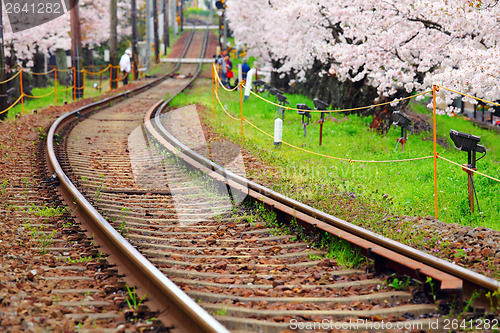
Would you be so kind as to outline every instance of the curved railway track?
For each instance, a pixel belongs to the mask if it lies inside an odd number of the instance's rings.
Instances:
[[[151,81],[139,91],[126,93],[126,100],[106,107],[107,101],[74,112],[59,120],[52,126],[48,138],[50,165],[61,182],[61,191],[68,205],[77,208],[75,213],[87,230],[110,256],[111,260],[130,285],[139,285],[138,294],[147,294],[148,306],[159,311],[158,317],[177,331],[196,332],[225,332],[224,326],[232,331],[259,332],[279,332],[294,327],[289,324],[307,321],[336,323],[359,319],[366,320],[356,328],[369,330],[371,322],[414,323],[427,330],[430,320],[442,319],[435,304],[415,295],[422,294],[417,287],[413,292],[391,290],[384,282],[390,277],[387,268],[397,269],[421,280],[431,277],[443,291],[468,294],[472,288],[499,289],[497,282],[351,225],[244,179],[243,157],[235,147],[206,145],[197,125],[196,111],[189,107],[167,113],[171,98],[163,102],[164,95],[174,96],[192,83],[201,68],[201,63],[196,72],[191,68],[177,68],[189,78]],[[333,260],[323,259],[325,253],[311,248],[308,243],[266,227],[273,224],[273,215],[264,209],[264,205],[274,211],[280,219],[296,221],[306,228],[313,226],[355,244],[369,257],[374,259],[375,272],[368,268],[344,269]],[[244,205],[238,205],[246,196],[259,203],[251,209]],[[67,138],[53,152],[55,134]],[[226,170],[207,158],[227,164]]]

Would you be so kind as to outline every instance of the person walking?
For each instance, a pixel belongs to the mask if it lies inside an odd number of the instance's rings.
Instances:
[[[120,59],[120,68],[124,77],[123,80],[123,85],[127,85],[128,83],[128,77],[131,70],[131,59],[130,61],[131,52],[128,48]]]
[[[249,72],[251,68],[250,67],[247,63],[247,61],[245,58],[242,62],[242,68],[241,66],[242,74],[242,78],[243,82],[246,82],[248,72]]]
[[[232,70],[233,65],[228,54],[224,57],[224,61],[226,66],[226,79],[227,77],[226,86],[229,89],[233,88],[231,86],[231,80],[234,76],[234,74]]]

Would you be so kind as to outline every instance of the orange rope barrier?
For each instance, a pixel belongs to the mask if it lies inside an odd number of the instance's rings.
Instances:
[[[282,141],[283,144],[291,147],[298,150],[315,155],[327,158],[332,159],[349,162],[366,163],[388,163],[405,162],[421,160],[430,159],[434,156],[427,156],[415,158],[395,160],[379,160],[381,161],[374,160],[360,160],[344,158],[327,155],[315,152],[308,150],[302,148],[291,144],[284,141]],[[270,134],[261,129],[257,126],[245,118],[244,117],[244,121],[246,122],[257,130],[270,138],[275,138]],[[237,118],[228,113],[228,112],[223,105],[219,97],[219,95],[216,91],[216,97],[222,109],[230,118],[234,120],[238,121],[241,120]]]
[[[2,114],[8,111],[14,107],[22,98],[22,96],[20,96],[13,104],[6,109],[2,111],[0,111],[0,114]]]
[[[30,94],[24,94],[23,92],[23,96],[29,97],[30,98],[37,99],[41,98],[46,97],[54,93],[55,91],[56,90],[52,90],[52,91],[46,94],[38,96],[28,95]]]
[[[6,83],[12,80],[18,76],[21,72],[22,71],[18,71],[15,75],[6,80],[0,82],[0,84]]]
[[[27,71],[26,70],[23,72],[33,75],[45,75],[49,74],[55,70],[53,69],[47,72],[39,73]]]
[[[468,167],[455,162],[445,158],[439,155],[438,158],[441,159],[442,159],[450,163],[460,167],[467,171],[475,173],[489,179],[493,180],[497,182],[500,182],[500,179],[495,178],[491,176],[490,176],[469,168]]]
[[[85,69],[84,69],[81,71],[88,73],[86,74],[94,75],[98,75],[103,73],[107,71],[111,66],[112,65],[109,65],[102,70],[98,72],[92,72]]]

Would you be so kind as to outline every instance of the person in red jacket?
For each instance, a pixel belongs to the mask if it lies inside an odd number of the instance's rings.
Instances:
[[[232,63],[229,57],[229,55],[225,55],[224,61],[225,59],[226,68],[227,74],[226,72],[227,80],[227,88],[231,88],[231,80],[234,76],[234,74],[232,70]]]

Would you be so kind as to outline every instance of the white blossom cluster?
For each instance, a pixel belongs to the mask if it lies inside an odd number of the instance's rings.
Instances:
[[[230,27],[238,39],[246,43],[251,55],[267,60],[279,60],[281,65],[279,71],[285,73],[296,72],[299,80],[304,80],[306,71],[311,68],[315,60],[321,61],[328,69],[329,74],[336,75],[339,79],[356,81],[366,79],[369,84],[377,88],[380,95],[390,97],[398,93],[408,94],[428,90],[435,84],[492,101],[500,100],[500,5],[497,0],[311,0],[304,1],[288,0],[228,0],[227,14],[230,19]],[[449,94],[447,101],[452,100]]]
[[[53,20],[36,27],[15,33],[12,32],[5,9],[2,13],[6,56],[10,56],[11,50],[13,50],[18,61],[29,60],[26,66],[30,67],[33,65],[32,58],[37,51],[46,54],[53,53],[58,49],[70,50],[71,46],[70,23],[70,16],[69,11],[61,16]],[[81,25],[82,43],[92,48],[93,46],[100,45],[110,39],[110,29],[109,0],[79,0],[79,13]],[[122,0],[118,0],[118,35],[131,34],[131,28],[129,24],[130,12],[130,1]]]

